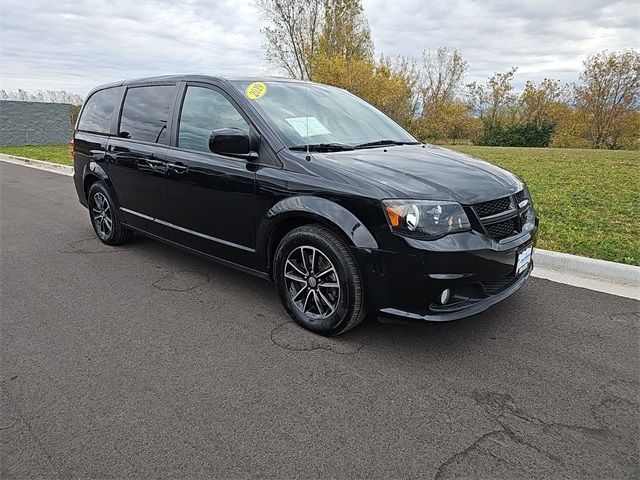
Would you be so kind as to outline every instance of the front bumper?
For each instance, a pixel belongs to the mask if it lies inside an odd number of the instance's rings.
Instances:
[[[533,263],[531,263],[527,270],[514,279],[512,283],[506,285],[505,288],[484,298],[471,298],[451,304],[448,308],[444,308],[434,309],[433,313],[428,313],[422,314],[400,310],[393,308],[384,308],[379,311],[379,318],[382,322],[391,321],[395,319],[428,321],[435,322],[443,322],[456,320],[468,317],[482,312],[499,302],[507,298],[522,288],[528,279],[533,267]]]
[[[407,239],[398,251],[358,251],[360,269],[366,282],[365,289],[368,308],[377,313],[381,321],[413,320],[430,321],[449,321],[464,318],[481,312],[512,295],[525,284],[533,268],[531,261],[526,270],[516,275],[517,256],[526,249],[535,245],[537,227],[523,235],[504,242],[495,242],[471,232],[445,238],[440,242],[421,242]],[[451,293],[451,299],[444,305],[440,303],[440,295],[447,288]]]

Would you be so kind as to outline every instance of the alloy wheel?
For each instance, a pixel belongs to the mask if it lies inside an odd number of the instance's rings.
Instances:
[[[93,199],[92,212],[93,222],[97,232],[101,239],[107,239],[111,234],[113,226],[113,221],[112,212],[108,201],[105,195],[101,191],[94,194]]]
[[[333,263],[317,248],[306,245],[295,248],[290,252],[285,263],[284,275],[285,283],[291,302],[303,313],[312,319],[325,319],[334,313],[339,304],[341,291],[339,278]]]

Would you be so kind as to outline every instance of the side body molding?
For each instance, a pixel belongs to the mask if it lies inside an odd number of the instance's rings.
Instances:
[[[262,245],[258,245],[259,251],[268,254],[268,245],[272,232],[281,222],[294,217],[306,217],[313,221],[313,219],[330,223],[340,228],[356,247],[368,249],[377,249],[378,245],[372,234],[356,216],[340,205],[327,199],[314,196],[292,196],[279,201],[268,210],[263,220],[258,227],[257,237]]]

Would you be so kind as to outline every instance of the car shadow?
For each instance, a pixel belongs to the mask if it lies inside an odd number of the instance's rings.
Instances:
[[[470,344],[477,345],[498,341],[512,334],[531,317],[531,312],[528,303],[525,286],[523,290],[485,312],[460,320],[448,322],[416,322],[392,323],[382,322],[374,315],[368,315],[360,325],[345,334],[325,340],[311,339],[317,336],[297,326],[287,327],[287,337],[298,336],[297,340],[288,338],[288,344],[317,344],[330,351],[352,351],[354,342],[364,345],[389,345],[407,350],[420,349],[440,350],[451,354],[466,349]],[[250,295],[253,303],[269,312],[274,329],[292,321],[280,305],[276,289],[272,283],[199,256],[136,234],[135,240],[128,249],[130,254],[145,252],[163,260],[168,269],[180,273],[189,272],[198,280],[203,274],[211,278],[210,284],[202,287],[215,289],[217,284],[237,286],[233,294],[239,296]],[[167,277],[161,277],[156,283],[156,287],[167,282]]]

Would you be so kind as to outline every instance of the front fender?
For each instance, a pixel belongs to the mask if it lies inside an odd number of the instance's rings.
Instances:
[[[266,217],[267,221],[272,221],[278,218],[284,218],[283,215],[287,216],[302,212],[320,217],[330,222],[340,228],[356,247],[360,248],[377,249],[378,247],[376,240],[370,232],[356,216],[340,205],[325,198],[312,196],[294,196],[282,200],[276,204],[267,212]]]
[[[372,234],[356,216],[348,210],[337,203],[321,197],[311,196],[294,196],[283,199],[271,207],[259,225],[257,233],[257,251],[264,255],[265,264],[268,264],[269,244],[272,233],[284,222],[290,219],[308,218],[309,220],[332,225],[342,231],[355,247],[367,249],[377,249],[378,245]]]

